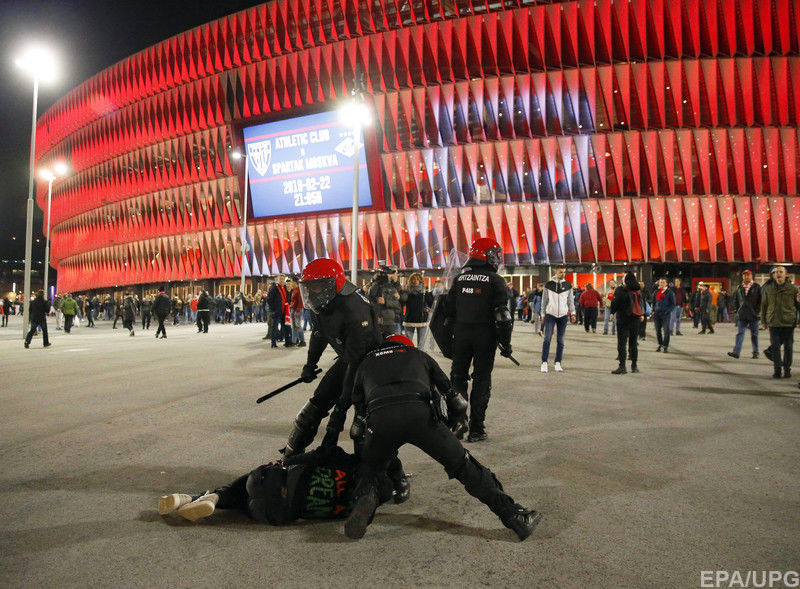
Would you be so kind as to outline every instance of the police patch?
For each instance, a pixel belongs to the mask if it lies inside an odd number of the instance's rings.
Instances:
[[[366,320],[361,323],[362,327],[367,327],[369,325],[369,321],[367,320]]]

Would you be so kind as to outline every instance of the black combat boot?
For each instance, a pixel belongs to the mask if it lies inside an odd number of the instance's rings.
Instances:
[[[534,510],[528,510],[515,503],[511,508],[499,516],[504,526],[514,531],[520,540],[523,541],[530,536],[533,531],[541,520],[544,515]]]
[[[394,504],[399,504],[403,503],[409,499],[411,487],[410,482],[406,474],[404,472],[401,477],[392,480],[394,490],[393,497]]]
[[[477,442],[481,442],[486,440],[488,436],[483,427],[476,429],[470,429],[469,434],[466,441],[472,443]]]
[[[370,489],[355,501],[353,508],[344,526],[345,535],[351,539],[360,539],[365,535],[366,529],[371,522],[378,504],[378,499],[377,494],[374,489]]]
[[[622,374],[626,374],[627,372],[625,365],[621,364],[620,364],[618,368],[610,372],[613,374],[618,375]]]
[[[387,475],[392,483],[393,491],[392,495],[394,503],[399,504],[403,503],[410,498],[411,487],[409,478],[403,469],[400,459],[396,457],[390,463],[387,469]]]

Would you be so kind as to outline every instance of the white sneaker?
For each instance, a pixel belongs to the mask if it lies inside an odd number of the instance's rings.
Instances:
[[[541,372],[543,373],[547,373],[548,371],[548,366],[547,362],[543,362],[541,366]]]
[[[160,515],[165,515],[191,502],[192,498],[189,494],[174,494],[166,495],[159,498],[158,507],[158,511]]]
[[[556,372],[562,372],[564,371],[562,367],[560,362],[556,362],[554,367]]]
[[[213,493],[208,493],[189,503],[179,508],[176,512],[186,519],[193,521],[210,516],[214,511],[219,498],[217,494]]]

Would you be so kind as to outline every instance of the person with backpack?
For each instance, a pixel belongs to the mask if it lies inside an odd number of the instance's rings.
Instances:
[[[617,326],[617,341],[619,366],[611,374],[627,374],[625,354],[629,352],[631,363],[631,372],[638,373],[638,341],[639,327],[645,312],[645,304],[642,296],[640,284],[632,272],[627,272],[624,278],[623,284],[616,288],[610,307],[610,312],[615,315]]]

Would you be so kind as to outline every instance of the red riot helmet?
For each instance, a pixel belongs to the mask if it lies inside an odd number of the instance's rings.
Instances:
[[[496,269],[502,264],[502,249],[497,241],[491,238],[485,237],[475,239],[472,244],[469,251],[469,257],[485,261],[491,266]]]
[[[336,294],[342,290],[346,282],[345,272],[340,264],[334,260],[326,258],[319,258],[309,263],[304,269],[300,277],[299,286],[304,305],[315,313],[319,313],[335,298]]]
[[[412,347],[414,347],[414,343],[411,339],[404,335],[398,334],[394,334],[386,337],[385,340],[401,344]]]

